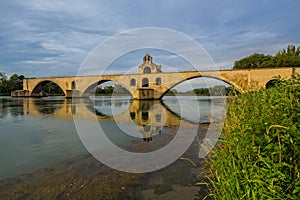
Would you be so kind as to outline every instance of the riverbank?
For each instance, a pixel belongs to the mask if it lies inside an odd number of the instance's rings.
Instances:
[[[230,99],[230,104],[227,110],[227,117],[218,148],[210,154],[209,160],[206,161],[209,171],[207,178],[207,183],[212,191],[210,196],[216,199],[300,199],[300,133],[300,76],[298,75],[289,80],[282,81],[273,88],[252,93],[247,93]]]

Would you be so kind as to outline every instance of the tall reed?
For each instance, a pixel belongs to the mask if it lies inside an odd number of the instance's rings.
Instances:
[[[300,75],[296,75],[288,80],[284,80],[279,77],[276,85],[272,88],[256,92],[243,94],[230,98],[230,102],[227,112],[227,116],[218,147],[211,153],[208,161],[209,171],[207,178],[209,181],[211,192],[210,196],[217,199],[300,199],[300,102]]]

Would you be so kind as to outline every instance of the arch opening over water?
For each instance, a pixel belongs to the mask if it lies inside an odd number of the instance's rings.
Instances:
[[[162,97],[163,99],[166,95],[191,96],[226,96],[228,91],[230,88],[234,88],[234,86],[227,82],[216,78],[200,76],[196,76],[198,77],[193,77],[189,78],[177,83],[163,94]]]
[[[96,82],[88,87],[82,94],[83,97],[94,96],[131,96],[132,98],[132,95],[128,89],[121,84],[117,82],[110,80],[102,80],[97,82]]]
[[[43,80],[45,81],[42,81],[36,85],[31,94],[31,96],[65,96],[65,94],[62,88],[56,83],[52,81],[48,80]]]

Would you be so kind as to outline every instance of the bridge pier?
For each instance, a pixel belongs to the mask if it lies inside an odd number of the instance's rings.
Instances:
[[[138,95],[133,97],[134,99],[145,100],[151,100],[155,99],[154,96],[154,89],[148,88],[141,88],[137,90]]]
[[[28,90],[18,90],[11,92],[11,97],[30,97],[30,91]]]
[[[65,97],[68,98],[79,98],[80,96],[80,91],[78,90],[73,89],[71,90],[66,90],[65,93]]]

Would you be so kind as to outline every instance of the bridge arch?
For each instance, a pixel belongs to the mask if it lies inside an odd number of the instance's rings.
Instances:
[[[31,93],[30,96],[43,96],[48,95],[54,88],[54,90],[58,90],[61,95],[66,96],[66,94],[63,88],[65,88],[57,82],[50,80],[46,80],[48,79],[40,81],[36,84]],[[48,87],[50,88],[46,88],[44,87],[48,85],[46,84],[53,84]]]
[[[83,97],[87,97],[91,94],[93,94],[96,90],[96,88],[97,86],[110,81],[117,83],[123,86],[124,90],[125,88],[126,90],[132,97],[132,93],[131,92],[126,86],[119,82],[117,82],[114,80],[110,80],[106,79],[108,80],[103,80],[97,81],[91,84],[84,89],[81,95]]]
[[[160,99],[167,93],[176,86],[186,81],[191,80],[197,78],[209,78],[217,80],[222,81],[235,88],[238,92],[242,93],[243,92],[242,88],[235,83],[231,81],[227,80],[226,79],[213,76],[203,75],[197,75],[189,77],[188,77],[177,82],[173,84],[165,91],[161,94]]]
[[[273,79],[269,80],[269,81],[265,83],[265,87],[266,89],[274,87],[278,84],[280,80],[276,79]]]

